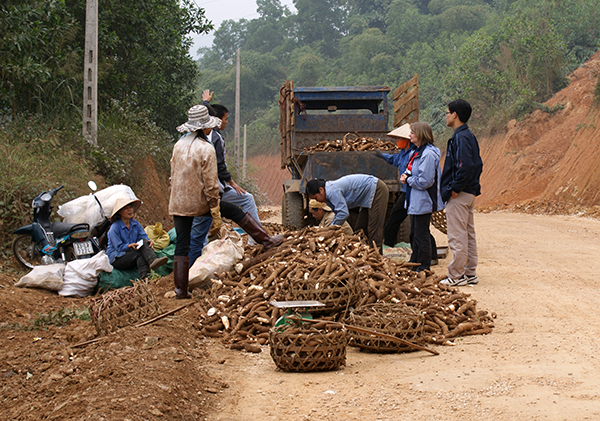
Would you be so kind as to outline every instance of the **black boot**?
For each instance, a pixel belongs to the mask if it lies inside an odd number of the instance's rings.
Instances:
[[[151,270],[154,270],[161,266],[162,266],[168,262],[168,258],[166,256],[158,259],[152,247],[151,249],[147,240],[143,240],[143,244],[141,248],[140,247],[140,252],[146,262]]]
[[[257,243],[262,244],[265,250],[281,244],[283,240],[282,234],[280,234],[270,237],[264,230],[260,223],[254,219],[252,217],[248,212],[246,215],[238,224],[246,233],[254,239]]]
[[[174,256],[174,281],[175,287],[176,299],[184,299],[191,298],[191,294],[188,292],[189,274],[189,256]]]

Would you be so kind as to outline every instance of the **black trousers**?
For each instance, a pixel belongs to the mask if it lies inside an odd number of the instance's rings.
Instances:
[[[156,257],[153,250],[149,246],[149,242],[144,239],[143,246],[139,249],[128,249],[123,256],[116,258],[112,265],[115,268],[119,270],[128,270],[137,268],[140,279],[148,276],[150,270],[149,265]]]
[[[404,208],[406,192],[400,192],[390,212],[390,215],[384,227],[384,244],[392,248],[397,242],[398,233],[401,225],[407,216],[407,209]]]
[[[175,250],[175,256],[188,256],[190,245],[191,233],[194,217],[173,215],[174,224],[177,236],[177,240]],[[246,215],[239,206],[224,201],[220,201],[220,210],[221,216],[230,219],[236,223],[239,223]],[[212,215],[209,213],[200,216],[205,216],[209,217]]]
[[[190,235],[194,217],[188,216],[183,216],[173,215],[174,225],[176,232],[177,237],[175,250],[174,255],[177,256],[188,256],[190,245]]]
[[[225,201],[220,201],[220,208],[221,216],[225,218],[229,219],[238,224],[246,215],[239,206],[233,204]]]
[[[420,263],[420,266],[414,268],[415,271],[421,271],[426,269],[430,269],[432,256],[432,251],[430,227],[431,213],[420,215],[410,215],[411,226],[410,237],[412,252],[411,257],[409,261],[415,263]]]

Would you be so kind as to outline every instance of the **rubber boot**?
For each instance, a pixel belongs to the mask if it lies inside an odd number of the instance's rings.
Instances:
[[[168,258],[166,257],[158,258],[152,248],[151,249],[148,240],[143,240],[143,244],[141,248],[140,247],[140,252],[145,261],[151,270],[154,270],[161,266],[162,266],[168,262]]]
[[[189,256],[174,256],[174,281],[175,287],[176,299],[184,299],[191,298],[191,294],[188,292],[189,274]]]
[[[258,243],[263,245],[264,250],[274,247],[282,243],[283,239],[282,235],[280,234],[273,236],[269,236],[263,228],[258,221],[257,221],[247,212],[246,215],[238,224],[242,229]]]

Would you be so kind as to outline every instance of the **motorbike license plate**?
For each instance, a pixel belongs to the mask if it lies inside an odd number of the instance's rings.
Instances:
[[[74,253],[78,256],[88,255],[93,254],[93,250],[92,245],[90,241],[82,241],[84,242],[79,242],[73,243]]]

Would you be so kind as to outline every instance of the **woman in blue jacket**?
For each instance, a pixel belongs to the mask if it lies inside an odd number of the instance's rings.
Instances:
[[[430,228],[431,214],[435,211],[443,209],[443,204],[440,193],[440,181],[441,177],[440,162],[440,150],[433,145],[434,141],[432,130],[429,124],[423,122],[411,123],[411,130],[410,137],[411,141],[416,147],[410,158],[405,171],[400,178],[400,182],[406,185],[406,204],[407,212],[410,217],[411,225],[410,237],[412,252],[410,262],[421,264],[413,270],[420,271],[431,268],[432,253]]]
[[[116,200],[111,217],[112,224],[108,233],[108,245],[106,253],[110,260],[111,265],[116,269],[124,271],[137,268],[139,279],[147,278],[150,274],[150,270],[154,270],[168,262],[168,257],[157,258],[153,250],[153,243],[149,238],[139,222],[132,217],[141,204],[141,200],[120,198]]]
[[[375,153],[376,156],[397,167],[401,175],[405,170],[411,155],[416,146],[410,142],[410,124],[407,123],[387,134],[388,136],[397,138],[396,142],[400,150],[398,153],[392,154],[384,153],[378,150]],[[397,242],[398,232],[402,223],[407,216],[407,211],[405,207],[406,195],[406,186],[402,183],[396,199],[391,210],[387,221],[384,226],[384,244],[390,247],[394,247]]]

